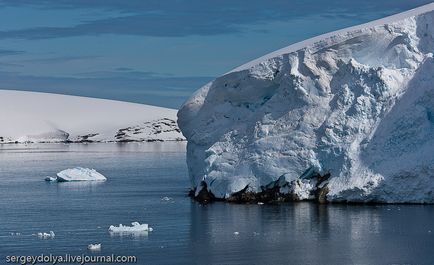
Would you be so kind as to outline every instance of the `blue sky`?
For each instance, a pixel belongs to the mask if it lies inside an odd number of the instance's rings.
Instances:
[[[205,83],[237,66],[274,50],[315,35],[365,22],[432,2],[420,0],[366,0],[362,1],[336,0],[271,0],[267,1],[251,0],[187,0],[156,1],[150,0],[0,0],[0,88],[38,91],[106,98],[177,108],[195,90]]]

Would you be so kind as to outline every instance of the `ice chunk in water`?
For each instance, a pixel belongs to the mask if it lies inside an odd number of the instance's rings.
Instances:
[[[51,239],[55,237],[55,233],[52,231],[48,232],[50,233],[40,232],[35,235],[42,239],[48,239],[52,238]]]
[[[101,250],[101,245],[100,243],[98,244],[90,244],[88,245],[88,249],[92,251],[97,251]]]
[[[106,179],[107,178],[95,170],[93,169],[79,167],[75,167],[77,168],[67,169],[62,171],[58,173],[57,174],[57,181],[61,182],[78,181],[105,181]]]
[[[115,226],[111,225],[109,228],[109,231],[112,232],[118,233],[131,232],[137,232],[152,231],[152,228],[148,227],[148,224],[141,224],[138,222],[132,222],[131,225],[133,226],[125,226],[121,224],[118,225],[120,226]]]

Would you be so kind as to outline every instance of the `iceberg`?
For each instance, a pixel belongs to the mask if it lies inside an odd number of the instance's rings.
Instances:
[[[141,224],[138,222],[132,222],[131,225],[133,226],[125,226],[121,224],[119,224],[119,226],[110,225],[109,230],[110,232],[119,233],[126,233],[143,232],[152,231],[153,229],[146,224]]]
[[[57,172],[57,181],[60,182],[81,181],[103,181],[107,180],[106,177],[101,174],[94,169],[84,168],[80,167],[76,167],[76,168],[67,169],[59,172],[58,174]],[[47,180],[52,181],[52,177]]]
[[[194,93],[183,105],[178,113],[178,124],[187,141],[187,161],[193,197],[200,201],[221,200],[240,202],[314,200],[323,202],[434,203],[434,2],[415,9],[365,24],[325,34],[281,49],[239,67],[207,84]]]
[[[95,251],[100,251],[101,249],[101,245],[100,243],[98,244],[89,244],[88,246],[88,250]]]
[[[42,232],[38,232],[37,234],[33,234],[39,237],[41,239],[51,239],[49,238],[53,239],[55,237],[55,233],[52,231],[48,232],[50,233]]]

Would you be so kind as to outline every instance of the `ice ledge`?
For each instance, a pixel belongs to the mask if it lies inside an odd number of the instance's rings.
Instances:
[[[426,13],[434,10],[434,3],[430,3],[410,10],[386,17],[376,20],[350,27],[330,32],[310,38],[300,42],[295,43],[265,55],[240,66],[225,74],[227,74],[240,71],[248,69],[263,62],[275,57],[297,51],[305,47],[313,45],[319,42],[330,38],[334,36],[345,35],[349,33],[368,28],[371,28],[376,26],[388,24],[401,20]]]

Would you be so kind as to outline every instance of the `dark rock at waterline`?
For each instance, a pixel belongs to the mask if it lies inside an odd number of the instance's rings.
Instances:
[[[200,189],[198,193],[196,195],[196,189],[190,191],[189,193],[190,197],[194,198],[194,199],[200,203],[205,204],[212,202],[216,200],[216,198],[213,193],[208,190],[207,183],[204,181],[203,180],[200,184]]]
[[[216,197],[212,192],[208,190],[208,186],[206,182],[202,181],[199,186],[200,190],[196,195],[197,187],[189,191],[189,196],[200,203],[205,204],[215,201],[223,201],[242,204],[262,202],[263,203],[269,203],[290,202],[306,200],[315,201],[319,203],[327,203],[327,195],[329,191],[327,186],[330,176],[330,172],[323,175],[316,173],[306,177],[287,182],[284,175],[264,186],[261,186],[261,192],[253,192],[249,190],[249,184],[241,190],[231,194],[228,198],[221,199]],[[314,187],[310,192],[309,198],[300,198],[296,191],[296,187],[301,185],[302,181],[308,181],[312,183]],[[285,189],[285,193],[281,191]]]

